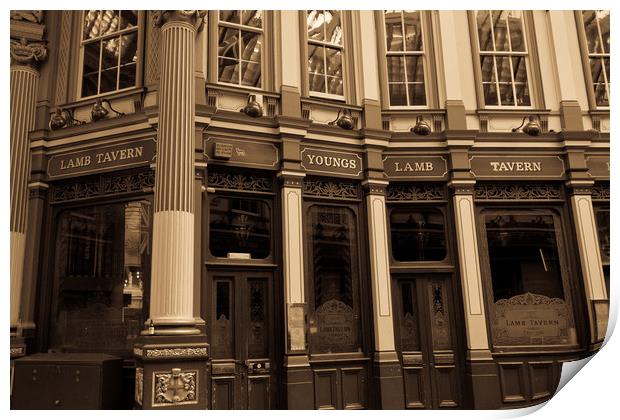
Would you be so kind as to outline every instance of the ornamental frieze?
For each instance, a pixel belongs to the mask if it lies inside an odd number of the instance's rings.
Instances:
[[[474,190],[474,195],[475,199],[480,201],[487,200],[562,200],[562,194],[561,189],[558,185],[544,184],[476,184]]]
[[[405,184],[401,185],[389,185],[386,191],[386,201],[440,201],[446,199],[445,189],[440,185],[436,184],[408,185]]]
[[[191,348],[174,348],[152,349],[146,349],[145,358],[188,358],[195,357],[208,356],[208,347],[203,347]]]
[[[360,194],[359,189],[356,183],[348,182],[343,182],[303,179],[303,194],[309,196],[313,196],[331,198],[358,199]]]
[[[208,177],[208,183],[209,187],[230,190],[236,190],[260,192],[273,192],[273,182],[270,178],[251,175],[229,173],[209,172]]]

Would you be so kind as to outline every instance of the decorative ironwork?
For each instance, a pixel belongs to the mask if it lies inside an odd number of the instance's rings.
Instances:
[[[211,187],[228,190],[238,190],[260,192],[273,192],[273,182],[271,178],[252,175],[248,175],[239,173],[231,173],[209,172],[208,179],[208,185]]]
[[[190,358],[195,357],[208,356],[208,347],[198,347],[196,348],[174,348],[152,349],[146,349],[146,358],[168,358],[172,357],[177,358]]]
[[[386,201],[438,201],[445,200],[446,198],[445,190],[442,185],[436,184],[427,184],[417,185],[403,184],[399,185],[397,184],[388,186],[387,191]]]
[[[170,373],[164,372],[154,372],[154,387],[153,406],[189,404],[197,404],[197,382],[198,370],[193,370],[183,371],[179,368],[173,368]]]
[[[155,182],[153,170],[148,171],[122,175],[116,175],[104,174],[96,176],[78,178],[70,182],[60,183],[52,187],[51,202],[61,202],[98,197],[147,191],[153,187]]]
[[[592,195],[592,200],[596,200],[601,201],[601,200],[608,201],[610,200],[610,187],[609,183],[595,183],[591,189]]]
[[[304,179],[303,184],[303,195],[313,196],[335,198],[354,199],[358,199],[360,195],[359,189],[357,184],[353,182],[331,181],[326,181],[315,179]]]
[[[476,200],[562,200],[562,194],[560,186],[549,184],[477,184],[474,189],[474,196]]]

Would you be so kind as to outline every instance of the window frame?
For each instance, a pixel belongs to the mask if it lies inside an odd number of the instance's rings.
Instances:
[[[352,28],[352,15],[350,10],[339,10],[343,35],[343,40],[341,45],[342,57],[342,67],[343,95],[330,94],[324,92],[310,91],[309,86],[308,55],[308,46],[310,42],[323,46],[332,47],[336,45],[327,42],[314,40],[309,40],[307,28],[307,14],[308,10],[299,10],[300,38],[301,46],[300,50],[301,68],[301,82],[303,95],[310,98],[325,99],[338,102],[355,103],[356,99],[355,90],[354,57],[354,44]]]
[[[127,29],[115,32],[113,35],[99,37],[95,40],[82,40],[82,33],[84,20],[84,16],[87,10],[82,10],[75,14],[79,17],[75,23],[76,33],[76,42],[78,46],[78,51],[75,87],[76,90],[73,96],[76,101],[85,101],[135,90],[143,86],[143,74],[145,54],[144,47],[146,10],[138,10],[137,27],[137,40],[136,53],[137,57],[135,83],[133,86],[88,96],[82,96],[84,55],[84,46],[88,44],[123,35],[123,34],[135,31],[136,29]],[[100,88],[101,67],[99,67],[98,76],[98,91]],[[100,52],[100,59],[99,66],[101,66],[101,49]],[[117,86],[118,84],[118,76],[117,77]]]
[[[580,52],[584,75],[589,106],[590,110],[595,110],[610,111],[610,105],[598,105],[596,101],[596,94],[593,87],[594,83],[592,77],[590,66],[590,60],[592,56],[600,58],[610,58],[612,52],[606,53],[590,53],[589,51],[587,37],[585,31],[583,16],[583,10],[575,10],[574,13],[580,50]],[[609,103],[611,103],[611,88],[609,78],[605,71],[604,75],[605,79],[605,85]],[[600,28],[599,30],[599,37],[600,35]]]
[[[519,10],[523,13],[522,20],[524,44],[526,49],[525,54],[524,52],[502,51],[487,51],[481,52],[479,45],[477,18],[476,14],[479,10],[468,11],[468,18],[470,29],[470,39],[473,62],[477,103],[478,109],[495,111],[500,110],[509,110],[511,111],[545,109],[544,100],[539,59],[536,38],[534,22],[532,11],[526,10]],[[526,72],[530,101],[530,105],[516,105],[516,96],[515,99],[515,105],[486,105],[485,102],[482,81],[482,72],[480,60],[482,55],[495,57],[498,56],[506,56],[508,57],[521,56],[525,57]],[[511,71],[511,83],[513,87],[513,96],[514,94],[514,75]],[[495,74],[496,84],[500,85]],[[498,102],[501,102],[498,91]]]
[[[437,63],[435,51],[435,40],[437,37],[433,30],[438,25],[434,25],[435,11],[425,10],[419,10],[422,34],[423,52],[420,54],[423,58],[424,83],[426,100],[426,105],[400,105],[392,106],[389,97],[389,83],[387,67],[387,58],[389,54],[387,50],[385,24],[385,15],[383,10],[377,10],[375,14],[376,32],[379,39],[377,43],[379,49],[378,53],[379,73],[381,88],[381,100],[384,105],[382,108],[392,110],[418,110],[435,109],[439,108],[439,92],[437,76]],[[401,52],[393,52],[393,55],[407,55],[408,52],[403,51]]]
[[[263,10],[263,22],[262,29],[263,41],[261,55],[261,87],[248,86],[226,82],[219,82],[219,33],[220,21],[219,14],[220,10],[208,10],[207,26],[206,30],[207,36],[206,46],[207,54],[207,73],[206,82],[214,85],[246,91],[263,92],[270,92],[274,90],[275,59],[274,50],[274,42],[275,38],[274,31],[274,14],[277,11],[260,9]],[[227,22],[223,22],[225,26],[237,29],[246,28],[244,25]]]

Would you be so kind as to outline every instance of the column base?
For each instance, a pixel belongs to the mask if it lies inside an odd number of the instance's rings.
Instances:
[[[396,352],[376,352],[374,358],[373,366],[374,376],[376,383],[376,387],[378,394],[378,409],[405,409],[405,404],[404,387],[402,370],[401,365]]]
[[[170,336],[150,335],[141,336],[134,347],[134,355],[136,360],[135,408],[140,409],[207,409],[209,390],[207,363],[209,356],[209,346],[205,335],[197,334],[193,335],[174,335]]]
[[[27,346],[26,341],[23,335],[16,332],[11,331],[10,340],[10,356],[11,360],[21,357],[26,356]]]
[[[487,350],[484,355],[484,358],[474,356],[483,356],[480,354],[469,353],[466,363],[466,394],[469,394],[466,400],[470,400],[469,409],[481,409],[485,410],[494,409],[499,409],[502,405],[502,399],[500,382],[495,361]]]
[[[313,373],[309,363],[307,355],[289,355],[284,357],[283,376],[283,386],[285,394],[285,401],[284,408],[294,410],[311,410],[315,408],[314,403],[314,394]]]

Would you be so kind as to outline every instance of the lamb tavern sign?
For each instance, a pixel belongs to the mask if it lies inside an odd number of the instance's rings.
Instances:
[[[560,156],[536,155],[517,156],[505,155],[501,156],[481,155],[476,155],[470,158],[471,172],[477,178],[481,179],[508,178],[561,179],[565,173],[564,162]]]

